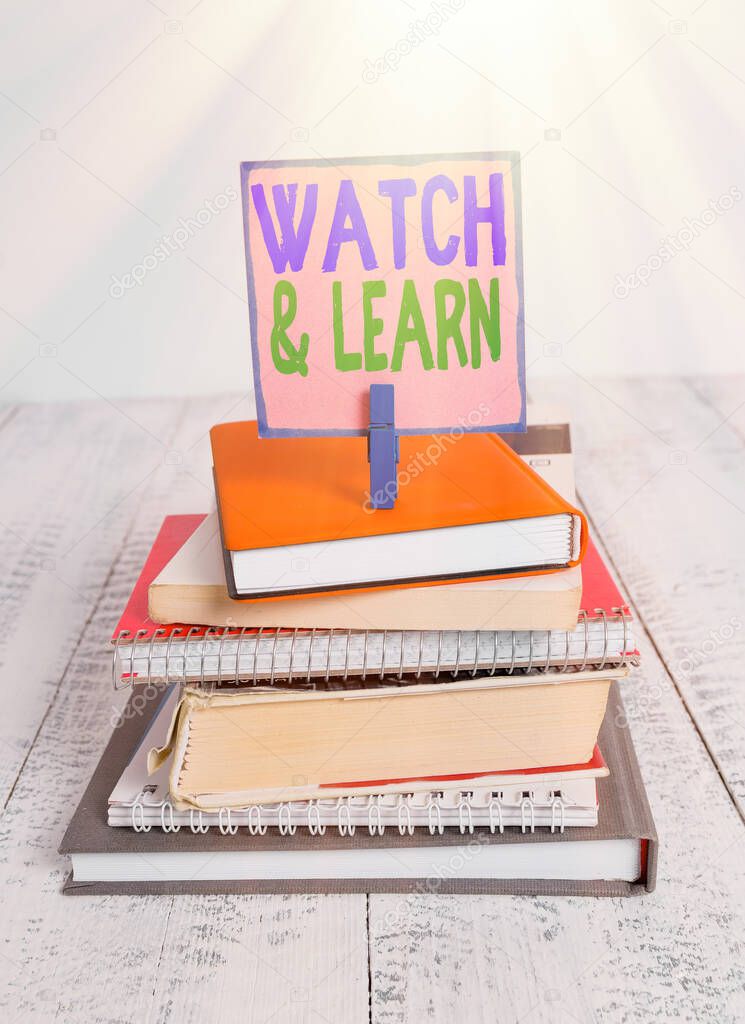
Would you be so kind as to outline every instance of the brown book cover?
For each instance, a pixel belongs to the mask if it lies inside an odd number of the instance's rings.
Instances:
[[[184,829],[174,834],[154,829],[146,834],[107,825],[107,799],[159,706],[159,699],[148,700],[141,713],[126,714],[113,734],[72,819],[60,847],[60,853],[149,853],[270,851],[286,849],[317,851],[351,849],[462,846],[473,840],[488,843],[536,843],[637,838],[642,844],[642,874],[637,882],[582,880],[444,878],[278,879],[271,880],[78,882],[70,875],[62,891],[69,894],[87,894],[312,893],[373,892],[389,893],[426,892],[485,894],[627,896],[655,889],[658,840],[628,728],[616,724],[624,719],[618,683],[613,683],[599,742],[611,775],[598,781],[599,817],[595,827],[569,829],[563,834],[545,828],[524,834],[517,828],[506,828],[503,834],[476,828],[473,836],[464,836],[456,829],[446,830],[443,835],[431,835],[427,829],[417,829],[412,836],[388,829],[383,836],[371,836],[359,827],[353,836],[341,836],[335,829],[318,836],[300,830],[291,838],[281,836],[276,828],[254,837],[242,828],[234,835],[222,835],[216,828],[203,835]],[[141,708],[145,687],[136,687],[131,699]]]

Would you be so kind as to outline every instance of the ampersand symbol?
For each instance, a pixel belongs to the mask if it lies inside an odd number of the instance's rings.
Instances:
[[[305,332],[301,333],[299,345],[295,346],[287,333],[287,329],[293,322],[297,309],[297,297],[293,285],[287,281],[279,281],[275,287],[273,304],[274,322],[270,337],[272,358],[275,367],[280,373],[287,374],[299,373],[303,378],[308,375],[307,357],[309,345],[309,335]]]

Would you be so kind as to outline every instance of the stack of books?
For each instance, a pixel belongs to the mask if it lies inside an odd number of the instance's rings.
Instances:
[[[398,499],[394,510],[373,511],[365,500],[365,438],[259,439],[255,422],[221,424],[211,434],[218,510],[208,515],[169,516],[165,519],[113,637],[113,684],[133,691],[62,843],[73,862],[65,892],[269,892],[416,891],[622,895],[655,887],[657,838],[622,709],[619,685],[638,661],[632,618],[576,509],[569,427],[546,410],[535,409],[524,435],[468,434],[401,438]]]

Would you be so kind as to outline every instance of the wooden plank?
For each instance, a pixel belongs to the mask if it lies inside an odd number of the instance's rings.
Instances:
[[[537,382],[532,394],[544,398],[561,393],[573,409],[578,486],[623,575],[623,584],[653,628],[654,644],[645,633],[640,644],[645,666],[625,687],[628,714],[661,838],[660,875],[656,894],[632,901],[464,899],[432,895],[404,901],[391,897],[370,897],[373,1021],[415,1021],[426,1017],[492,1020],[498,1006],[499,1018],[554,1021],[558,1019],[740,1020],[745,1012],[742,962],[734,936],[745,926],[742,910],[745,879],[738,857],[743,835],[742,823],[677,690],[695,703],[698,723],[708,745],[717,746],[710,717],[722,695],[720,674],[712,663],[699,668],[696,678],[709,689],[699,693],[675,674],[675,657],[662,661],[656,651],[668,649],[671,622],[691,625],[690,605],[699,605],[702,596],[672,571],[689,567],[675,540],[683,523],[684,540],[708,502],[676,494],[677,516],[665,498],[667,466],[677,473],[682,459],[675,453],[692,448],[715,422],[696,413],[675,382],[650,384],[643,403],[636,383],[587,381]],[[722,576],[719,612],[726,610],[738,585]],[[730,400],[718,409],[726,416],[735,406]],[[723,446],[718,458],[728,460],[734,452]],[[732,651],[729,679],[737,685]],[[737,696],[730,685],[723,694],[728,701]],[[728,916],[724,928],[716,918],[723,911]],[[661,465],[662,482],[651,478]]]
[[[740,853],[745,829],[706,752],[647,633],[640,640],[644,668],[625,684],[630,723],[661,841],[658,887],[654,894],[625,900],[431,896],[370,896],[371,1000],[373,1024],[443,1020],[491,1021],[495,1019],[554,1023],[558,1020],[737,1021],[745,1017],[745,971],[738,938],[745,932],[745,874]]]
[[[17,698],[11,709],[12,726],[26,749],[7,799],[0,842],[6,911],[13,924],[4,934],[0,976],[4,980],[2,1003],[10,1019],[62,1016],[95,1018],[97,1002],[112,999],[138,1007],[138,982],[133,986],[133,972],[148,977],[148,956],[157,957],[163,929],[157,907],[141,901],[111,903],[104,912],[92,905],[75,908],[58,893],[67,867],[55,851],[72,810],[101,749],[113,711],[107,671],[106,638],[127,588],[126,577],[112,577],[111,569],[129,532],[141,496],[128,509],[125,501],[133,479],[142,478],[145,458],[162,460],[160,442],[148,439],[142,447],[137,427],[99,403],[83,403],[77,406],[26,407],[11,433],[3,431],[3,475],[14,482],[11,535],[16,539],[18,583],[11,596],[16,623],[3,652],[6,693],[12,684]],[[172,424],[183,409],[180,402],[162,407],[163,425]],[[143,941],[123,954],[123,937],[136,934]],[[130,970],[118,968],[129,956]],[[41,628],[45,641],[34,639]]]
[[[241,416],[228,399],[191,403],[178,430],[165,439],[171,458],[132,499],[138,510],[119,564],[108,580],[106,525],[95,523],[80,569],[82,587],[89,578],[84,560],[105,565],[102,599],[89,598],[94,608],[57,699],[51,704],[8,803],[0,839],[8,934],[0,946],[0,978],[8,982],[0,1003],[16,1019],[100,1020],[229,1019],[243,1012],[250,1019],[368,1019],[363,898],[282,897],[153,899],[98,898],[67,900],[57,894],[64,867],[54,849],[103,744],[109,720],[118,703],[108,689],[108,654],[102,646],[163,512],[207,509],[210,498],[207,428],[216,418]],[[658,893],[639,900],[611,901],[446,897],[370,897],[373,1020],[464,1019],[619,1019],[736,1021],[744,1016],[742,963],[737,942],[743,930],[742,824],[702,745],[717,746],[705,723],[713,695],[675,680],[698,720],[698,735],[654,646],[665,657],[666,626],[640,642],[646,666],[626,688],[629,716],[663,843]],[[643,522],[650,537],[629,536],[632,519],[616,509],[636,503],[636,488],[657,487],[647,476],[650,452],[659,452],[671,467],[670,451],[690,450],[701,440],[700,419],[678,418],[676,391],[663,398],[658,420],[610,385],[581,382],[575,408],[585,417],[575,430],[580,487],[622,572],[624,584],[645,617],[660,595],[656,566],[642,565],[638,547],[672,546],[656,515]],[[711,463],[705,443],[703,461],[691,468],[719,472],[732,452]],[[154,426],[163,404],[148,413],[140,405],[129,407],[134,416]],[[30,574],[26,555],[6,543],[17,572]],[[628,445],[649,449],[618,461],[619,433]],[[57,421],[46,434],[64,451],[64,430]],[[36,601],[16,610],[15,622],[38,614]],[[715,426],[729,410],[713,405],[706,425]],[[663,599],[672,604],[691,599],[672,587]],[[739,601],[737,586],[724,574],[722,588]],[[709,660],[701,670],[710,687],[717,685]],[[733,485],[727,472],[706,482]],[[84,443],[77,453],[83,461],[92,458]],[[131,457],[124,454],[123,474],[131,472]],[[25,477],[16,466],[14,479],[23,488]],[[701,502],[681,516],[700,514]],[[51,486],[42,500],[55,500]]]
[[[151,1019],[189,1022],[247,1020],[363,1022],[368,1020],[368,977],[366,903],[365,896],[292,896],[276,896],[180,898],[174,899],[157,977]]]
[[[575,440],[578,490],[648,626],[658,650],[732,796],[745,817],[745,688],[740,684],[745,656],[745,453],[742,407],[731,415],[742,398],[743,378],[724,388],[705,384],[693,387],[674,379],[577,383]],[[701,400],[704,388],[719,395],[721,404]]]
[[[6,925],[0,945],[0,1004],[9,1020],[60,1018],[78,1022],[167,1019],[172,1004],[179,1004],[179,1020],[218,1020],[244,1013],[259,1020],[285,1011],[286,991],[275,979],[281,970],[292,983],[289,1006],[295,1018],[358,1019],[367,1006],[367,957],[364,898],[257,897],[252,899],[64,897],[58,892],[68,866],[55,850],[125,697],[111,692],[108,638],[164,513],[201,510],[211,505],[202,441],[205,426],[228,408],[224,399],[178,403],[132,404],[130,413],[154,428],[163,415],[158,462],[145,482],[129,494],[128,482],[149,469],[137,447],[117,442],[117,430],[100,409],[33,409],[55,441],[55,456],[76,479],[67,484],[63,474],[51,475],[66,495],[54,497],[57,526],[40,525],[65,549],[76,537],[66,519],[77,511],[76,493],[97,499],[87,475],[93,465],[99,478],[118,472],[124,497],[111,515],[125,517],[117,554],[103,499],[87,515],[86,554],[76,584],[90,599],[65,671],[62,653],[55,664],[65,673],[57,690],[52,669],[29,674],[28,689],[42,693],[47,704],[9,797],[0,832],[0,870]],[[21,455],[32,460],[44,436],[31,430],[21,454],[12,445],[4,451],[4,461],[19,487],[22,473],[15,461]],[[28,596],[18,615],[36,622],[44,616],[49,590]],[[9,679],[19,677],[23,664],[15,646]],[[97,461],[96,448],[112,445],[110,461]],[[66,625],[61,617],[53,634],[58,643]],[[254,975],[244,969],[254,956]],[[19,510],[14,518],[29,530]],[[45,704],[37,695],[36,715]],[[35,526],[28,540],[37,544]]]
[[[163,463],[168,431],[184,403],[142,403],[137,412],[144,426],[103,402],[85,402],[66,405],[22,406],[0,433],[4,499],[0,527],[0,561],[4,567],[0,587],[3,627],[0,633],[0,679],[5,693],[14,695],[0,721],[0,797],[6,801],[36,733],[129,528],[149,476]]]

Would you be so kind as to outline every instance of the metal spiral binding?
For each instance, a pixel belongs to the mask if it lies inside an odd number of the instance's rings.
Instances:
[[[529,812],[530,828],[531,833],[535,833],[534,805],[532,797],[524,797],[520,804],[521,822],[521,830],[524,834],[526,831],[526,811]]]
[[[530,673],[532,669],[534,656],[534,646],[535,648],[534,639],[534,632],[532,631],[530,632],[529,655],[528,664],[526,669],[526,673]],[[513,637],[514,639],[514,632]]]
[[[457,638],[457,642],[455,666],[451,674],[454,679],[457,678],[459,671],[461,658],[462,636],[462,631],[458,631]]]
[[[331,651],[334,633],[334,629],[330,628],[328,636],[328,647],[326,669],[324,677],[325,682],[329,681],[331,662]],[[365,677],[367,651],[367,643],[365,643],[365,661],[363,661],[362,678],[364,681]]]
[[[272,650],[269,684],[271,687],[274,683],[275,674],[276,668],[276,652],[280,634],[276,630],[274,636],[274,642]],[[329,652],[329,661],[330,659],[330,650]],[[256,661],[257,654],[255,658]]]
[[[248,830],[251,835],[265,835],[267,830],[267,825],[262,823],[262,814],[260,805],[252,805],[248,810]]]
[[[233,823],[231,819],[231,809],[229,808],[222,807],[219,809],[218,824],[220,833],[224,835],[235,835],[238,830],[238,825]]]
[[[580,616],[584,631],[584,647],[583,660],[579,672],[584,671],[586,667],[589,654],[589,636],[588,617],[585,610],[580,610]]]
[[[473,793],[469,792],[463,792],[458,807],[458,821],[461,834],[469,833],[473,835],[474,826],[472,816],[471,801]]]
[[[278,829],[281,835],[293,835],[297,832],[297,827],[292,820],[292,808],[291,803],[282,803],[279,808],[278,815]]]
[[[200,687],[204,689],[205,687],[205,665],[206,659],[203,655],[200,662]],[[212,628],[208,628],[205,632],[204,637],[204,645],[206,646],[210,641],[213,635],[216,636],[216,631],[213,631]]]
[[[161,827],[164,832],[176,833],[180,831],[181,825],[175,823],[172,804],[168,800],[161,806]]]
[[[554,796],[551,806],[551,822],[550,829],[552,834],[553,834],[557,825],[555,819],[557,808],[559,813],[558,829],[563,834],[565,826],[565,804],[560,796]]]
[[[254,686],[257,685],[258,654],[255,653],[253,665],[253,676],[252,681]],[[259,627],[259,629],[255,641],[255,650],[257,653],[264,627]]]
[[[603,624],[604,638],[603,655],[601,663],[598,667],[600,671],[604,668],[608,649],[608,628],[607,615],[604,609],[595,609],[595,613],[601,615]]]
[[[345,680],[348,676],[349,664],[349,659],[350,643],[352,632],[351,628],[347,630],[345,653],[344,676]],[[311,660],[309,656],[308,663],[309,663],[308,674],[308,679],[310,679],[310,668]],[[309,649],[312,650],[312,638]]]
[[[308,802],[307,815],[307,826],[308,830],[311,835],[324,835],[326,830],[326,825],[321,822],[319,809],[317,800],[312,800]]]
[[[385,830],[385,826],[382,822],[382,818],[380,805],[381,801],[381,797],[370,796],[368,803],[368,831],[371,836],[378,835],[382,836]]]
[[[209,830],[209,824],[203,824],[202,810],[196,812],[198,816],[198,821],[195,827],[194,818],[195,812],[193,808],[190,812],[190,828],[193,833],[206,834]]]
[[[144,790],[137,795],[132,803],[128,805],[131,809],[131,824],[135,832],[149,832],[153,826],[145,822],[144,815],[144,807],[146,800],[146,794]]]
[[[418,666],[416,672],[416,677],[418,680],[421,676],[421,668],[423,657],[424,633],[420,630],[419,635]],[[495,654],[496,656],[497,646],[495,643]]]
[[[147,824],[144,819],[144,810],[141,802],[135,801],[132,806],[132,827],[137,832],[148,832],[152,829],[152,824]]]
[[[264,806],[255,804],[243,809],[247,821],[241,826],[234,818],[235,809],[222,807],[211,813],[212,822],[205,821],[202,810],[190,809],[188,823],[177,823],[171,800],[149,803],[146,792],[142,792],[130,803],[122,805],[130,810],[130,824],[135,832],[148,833],[154,824],[145,820],[145,807],[157,811],[161,830],[167,833],[178,833],[183,826],[195,834],[206,834],[211,827],[216,827],[221,835],[235,836],[243,826],[251,836],[266,834],[268,826],[263,817]],[[427,829],[431,835],[442,835],[446,827],[457,828],[461,835],[472,835],[475,830],[473,792],[464,791],[459,794],[457,806],[450,804],[450,811],[457,813],[457,822],[447,827],[442,819],[442,792],[428,794],[427,805],[419,805],[418,812],[426,815],[426,824],[415,825],[412,815],[412,794],[399,794],[395,805],[389,804],[386,810],[395,816],[395,825],[400,835],[413,835],[417,827]],[[294,807],[292,801],[267,806],[266,810],[275,814],[277,831],[283,836],[294,836],[299,827],[305,827],[311,836],[323,836],[328,825],[321,818],[321,801],[311,800]],[[351,799],[346,796],[323,802],[331,805],[323,808],[327,814],[336,813],[335,827],[341,836],[354,836],[357,827],[352,818]],[[387,827],[382,818],[383,795],[368,796],[367,803],[359,810],[366,818],[366,827],[370,836],[383,836]],[[488,823],[483,824],[492,834],[505,832],[503,793],[494,793],[488,805],[480,809],[488,811]],[[550,832],[565,832],[567,804],[558,792],[543,808],[551,811]],[[524,796],[514,810],[519,810],[521,831],[534,833],[536,804],[532,793]]]
[[[479,658],[479,647],[481,635],[481,631],[477,629],[476,634],[475,647],[474,666],[470,674],[473,679],[478,672]],[[497,652],[499,644],[495,643],[495,653]]]
[[[288,630],[195,628],[156,629],[150,636],[145,629],[120,632],[114,640],[112,670],[115,690],[137,681],[164,681],[197,684],[209,693],[227,683],[260,686],[289,685],[316,685],[319,680],[366,681],[371,675],[377,683],[387,678],[401,681],[405,675],[418,679],[425,673],[437,679],[555,671],[562,672],[623,667],[636,662],[636,652],[628,651],[631,640],[630,617],[625,607],[613,607],[610,615],[602,608],[580,611],[575,630],[493,631],[418,631]],[[622,625],[622,641],[616,628],[611,638],[611,625]]]
[[[351,819],[351,812],[349,798],[340,798],[338,803],[337,812],[337,829],[340,835],[354,835],[356,828]]]
[[[410,804],[411,794],[399,794],[397,805],[398,829],[401,835],[407,834],[414,835],[414,825],[412,821]]]
[[[430,797],[427,806],[428,827],[430,834],[434,835],[436,833],[442,835],[444,831],[444,826],[442,819],[439,801],[435,799],[434,795],[430,793]],[[433,821],[433,809],[437,813]]]
[[[492,835],[495,831],[494,813],[496,808],[497,820],[497,824],[500,834],[504,834],[504,825],[503,821],[501,796],[498,795],[493,797],[489,804],[489,825]],[[562,823],[562,832],[563,830],[563,821]]]

